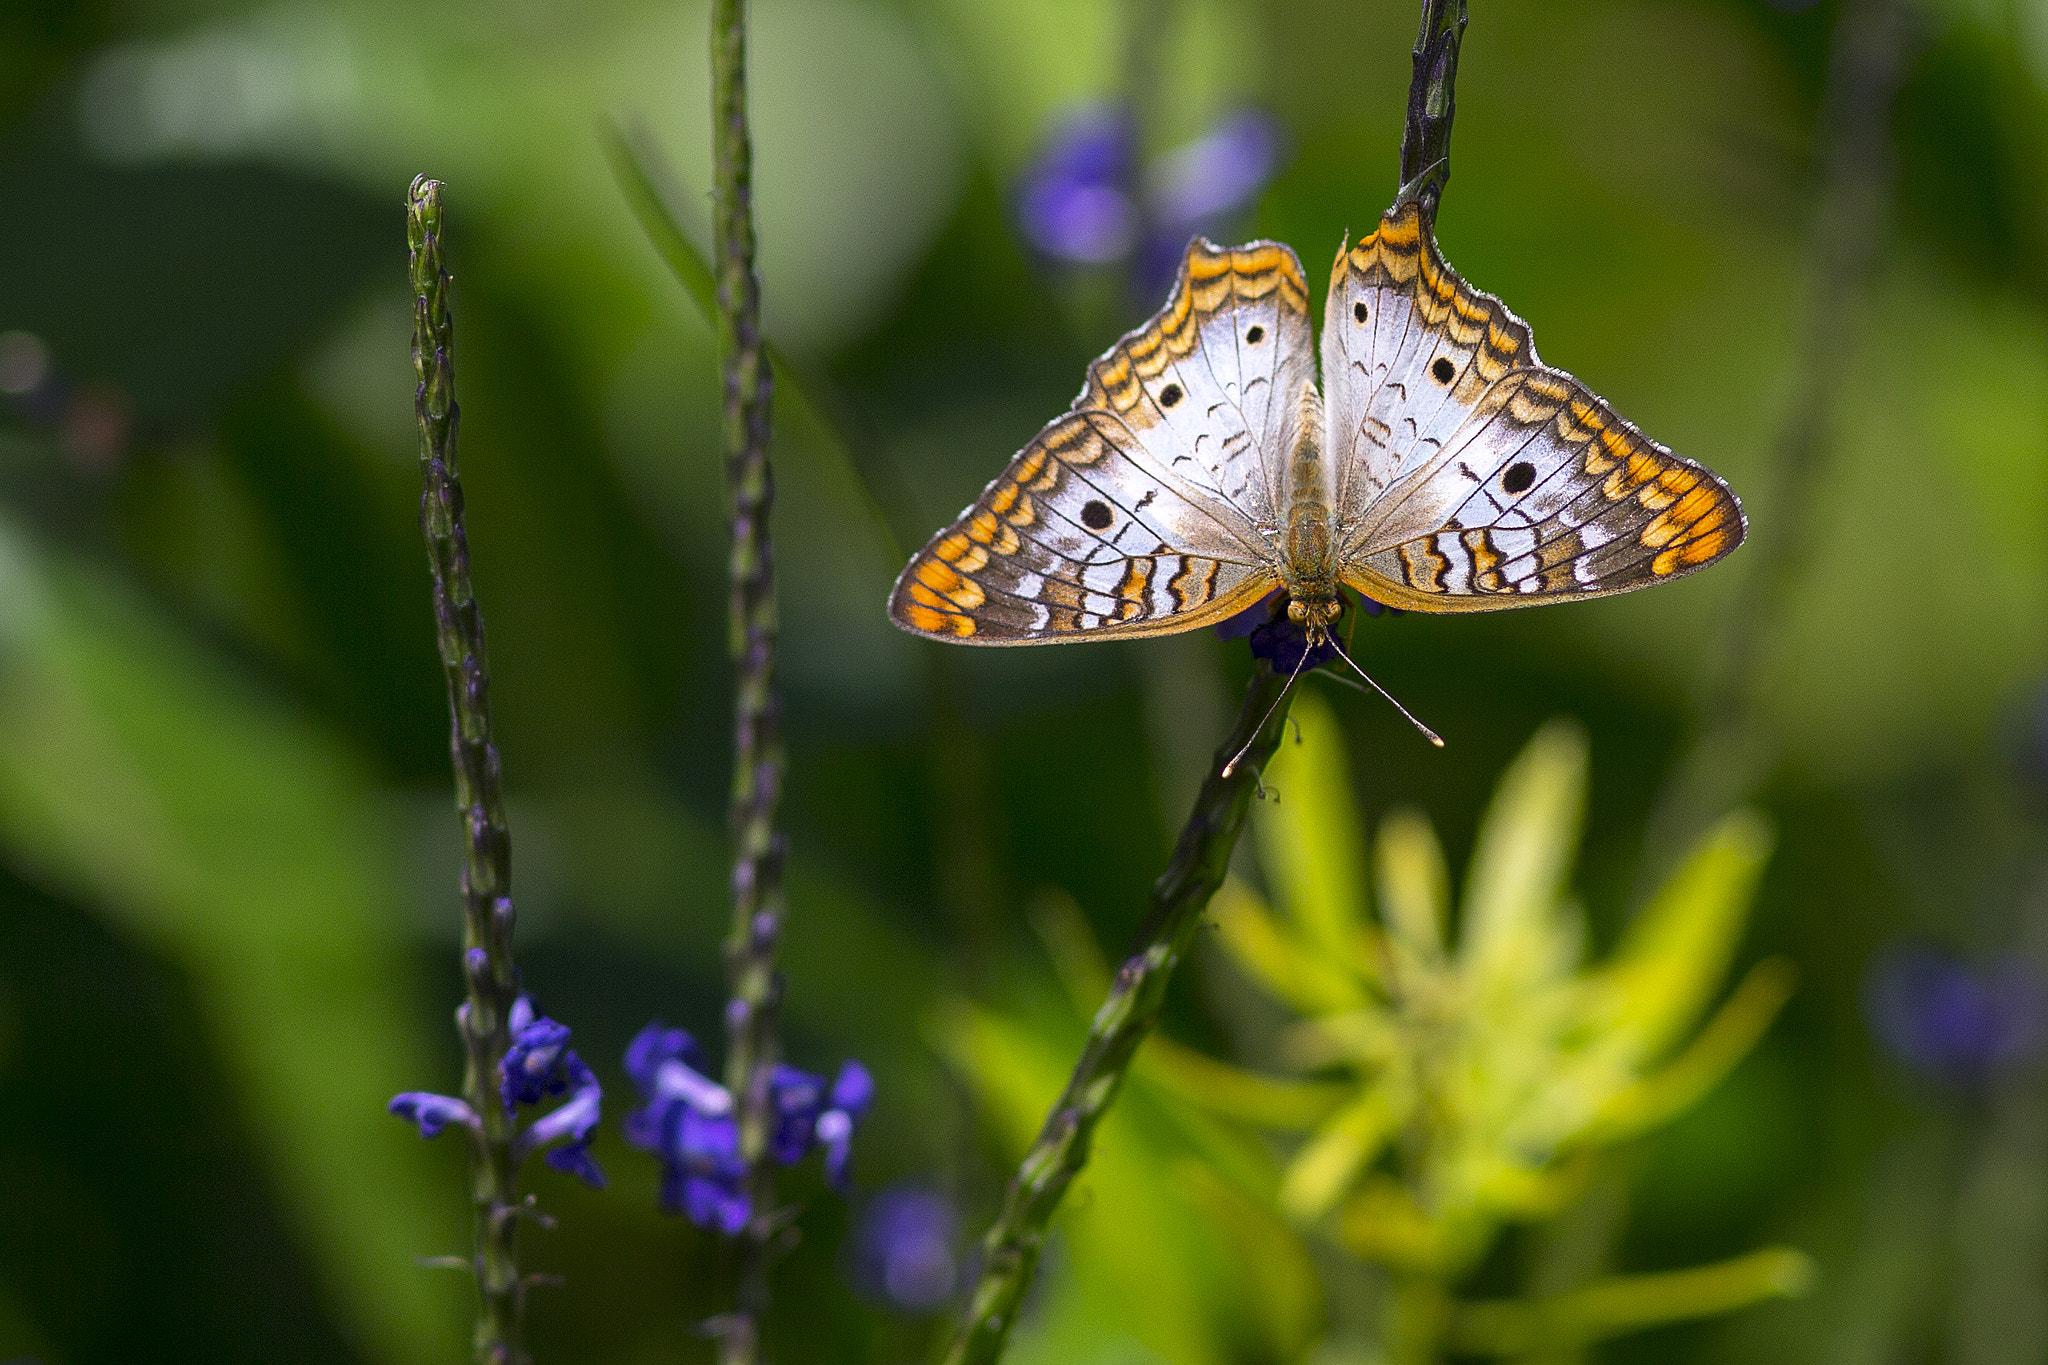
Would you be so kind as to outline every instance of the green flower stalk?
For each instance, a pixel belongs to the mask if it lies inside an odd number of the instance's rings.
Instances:
[[[771,1082],[779,1056],[776,1028],[782,986],[775,962],[784,920],[784,839],[775,826],[785,767],[776,666],[778,620],[770,520],[774,484],[768,451],[773,380],[760,321],[747,104],[745,0],[714,0],[710,35],[715,169],[714,266],[724,399],[723,447],[730,522],[730,648],[736,667],[734,757],[730,818],[736,849],[732,880],[732,920],[725,947],[728,984],[726,1086],[736,1106],[739,1160],[744,1167],[751,1214],[738,1237],[735,1303],[719,1326],[722,1362],[747,1365],[761,1357],[760,1331],[769,1298],[768,1260],[778,1218],[770,1150],[776,1118]]]
[[[512,1120],[497,1094],[519,980],[511,955],[510,845],[500,789],[500,762],[492,741],[483,624],[472,588],[457,458],[460,413],[454,397],[449,279],[441,249],[441,183],[416,177],[408,197],[408,235],[415,306],[414,366],[419,379],[415,400],[424,483],[420,518],[432,566],[437,640],[447,682],[451,711],[450,747],[467,854],[462,877],[467,1002],[459,1021],[466,1052],[463,1095],[480,1123],[473,1177],[480,1309],[474,1344],[478,1362],[523,1362],[524,1282],[516,1259],[519,1219]]]
[[[1395,203],[1420,200],[1428,217],[1432,218],[1450,174],[1449,144],[1455,112],[1455,78],[1461,42],[1467,22],[1466,0],[1423,0],[1401,151],[1401,186]]]
[[[472,589],[457,452],[460,411],[454,399],[449,275],[442,254],[440,183],[416,177],[408,195],[408,233],[415,304],[413,354],[423,482],[420,525],[429,551],[437,641],[449,695],[456,804],[465,829],[466,858],[461,882],[467,998],[456,1014],[467,1057],[461,1098],[414,1091],[396,1096],[388,1107],[430,1138],[453,1126],[470,1136],[476,1248],[472,1258],[443,1261],[473,1270],[481,1293],[473,1356],[482,1365],[522,1365],[526,1278],[517,1265],[520,1219],[540,1216],[516,1194],[519,1170],[528,1157],[543,1152],[548,1164],[600,1188],[605,1179],[587,1149],[600,1117],[601,1089],[593,1073],[568,1046],[569,1028],[539,1015],[521,991],[511,945],[515,911],[509,895],[510,846],[500,787],[500,761],[492,739],[483,621]],[[522,1126],[517,1112],[556,1096],[567,1096],[553,1111]]]
[[[1836,22],[1816,134],[1818,200],[1810,231],[1811,291],[1791,369],[1792,397],[1774,435],[1761,504],[1773,512],[1769,523],[1758,528],[1745,573],[1723,620],[1701,726],[1668,780],[1645,837],[1644,876],[1660,874],[1683,846],[1721,812],[1751,797],[1776,762],[1781,740],[1770,732],[1759,697],[1763,666],[1781,634],[1817,531],[1815,510],[1834,445],[1835,417],[1857,347],[1865,298],[1880,261],[1895,195],[1896,161],[1889,124],[1916,45],[1916,14],[1903,0],[1850,0]]]
[[[1153,889],[1150,907],[1134,950],[1123,963],[1093,1019],[1083,1054],[1008,1188],[1002,1210],[983,1242],[984,1264],[964,1318],[945,1357],[949,1365],[989,1365],[1000,1358],[1038,1264],[1050,1219],[1074,1177],[1086,1166],[1095,1128],[1113,1103],[1138,1051],[1155,1023],[1173,971],[1187,949],[1225,873],[1263,767],[1278,746],[1285,723],[1286,678],[1261,661],[1248,688],[1237,726],[1217,753],[1167,869]]]

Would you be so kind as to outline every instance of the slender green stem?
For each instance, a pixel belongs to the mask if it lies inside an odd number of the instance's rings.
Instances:
[[[737,1241],[735,1301],[722,1325],[720,1359],[727,1365],[747,1365],[763,1357],[761,1329],[769,1298],[768,1261],[778,1213],[768,1146],[774,1126],[770,1079],[779,1054],[775,1029],[782,987],[775,960],[784,918],[782,871],[785,843],[775,825],[785,766],[775,672],[778,622],[770,521],[774,484],[768,455],[772,377],[761,328],[752,203],[751,145],[747,118],[745,0],[714,0],[710,35],[715,173],[714,262],[724,395],[723,442],[731,533],[729,645],[736,667],[733,781],[729,812],[736,846],[732,878],[733,914],[725,951],[730,997],[727,1013],[727,1086],[737,1101],[741,1156],[747,1166],[752,1217]]]
[[[413,181],[408,198],[408,235],[415,306],[413,360],[418,379],[415,400],[423,478],[421,525],[429,553],[437,640],[448,689],[456,805],[467,837],[462,884],[467,999],[457,1014],[467,1060],[462,1095],[481,1121],[473,1149],[472,1182],[480,1308],[474,1336],[474,1359],[487,1365],[520,1365],[528,1359],[523,1347],[524,1283],[516,1258],[520,1217],[513,1150],[514,1125],[499,1092],[501,1067],[510,1042],[508,1019],[520,986],[510,947],[515,916],[509,893],[510,847],[500,788],[500,760],[492,740],[484,627],[472,586],[457,455],[460,412],[454,397],[449,277],[442,250],[442,184],[422,176]]]
[[[1467,21],[1466,0],[1423,0],[1401,151],[1400,186],[1395,203],[1420,200],[1426,216],[1432,218],[1450,173],[1449,146],[1455,111],[1455,79],[1460,48]]]
[[[1237,725],[1217,754],[1167,868],[1155,886],[1137,945],[1120,969],[1091,1026],[1088,1042],[1067,1084],[1009,1186],[1000,1215],[984,1241],[983,1267],[967,1312],[946,1356],[947,1365],[990,1365],[999,1359],[1037,1266],[1050,1219],[1070,1182],[1087,1163],[1095,1127],[1111,1106],[1138,1049],[1155,1022],[1173,972],[1223,878],[1262,768],[1278,745],[1285,722],[1285,680],[1261,662],[1248,688]],[[1224,767],[1242,749],[1247,750],[1228,778]]]
[[[1712,821],[1747,797],[1767,776],[1778,746],[1758,714],[1761,666],[1782,629],[1799,576],[1807,563],[1814,525],[1813,504],[1833,441],[1834,419],[1855,347],[1861,302],[1881,252],[1896,178],[1889,117],[1907,70],[1914,18],[1902,0],[1851,0],[1838,19],[1816,135],[1820,189],[1810,248],[1815,278],[1795,363],[1793,396],[1777,430],[1762,503],[1771,519],[1753,529],[1746,573],[1726,616],[1704,722],[1654,811],[1636,889],[1641,900]]]

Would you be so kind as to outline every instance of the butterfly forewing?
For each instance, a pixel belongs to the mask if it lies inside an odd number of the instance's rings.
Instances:
[[[1444,446],[1489,385],[1513,369],[1538,364],[1527,326],[1498,301],[1469,288],[1441,259],[1415,205],[1392,209],[1375,233],[1338,256],[1333,268],[1321,343],[1329,446],[1340,537],[1393,482],[1419,467]]]
[[[1167,308],[1096,361],[1073,408],[1042,431],[966,511],[911,561],[891,593],[891,618],[915,632],[972,644],[1020,644],[1183,631],[1228,616],[1278,585],[1278,564],[1268,534],[1280,516],[1281,462],[1291,441],[1295,407],[1280,398],[1313,376],[1304,276],[1290,249],[1266,242],[1226,251],[1199,240],[1190,246]]]
[[[1416,205],[1391,209],[1377,232],[1339,259],[1334,275],[1323,347],[1332,443],[1337,452],[1339,564],[1344,580],[1378,601],[1429,612],[1475,611],[1620,592],[1691,572],[1735,549],[1746,529],[1738,502],[1718,476],[1649,440],[1570,375],[1539,363],[1528,327],[1497,301],[1472,289],[1445,263]]]

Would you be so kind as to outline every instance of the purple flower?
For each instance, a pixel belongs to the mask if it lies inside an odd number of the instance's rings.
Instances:
[[[652,1022],[629,1044],[624,1065],[645,1101],[624,1120],[628,1144],[653,1155],[664,1164],[660,1208],[730,1235],[744,1227],[751,1215],[745,1162],[741,1159],[733,1098],[729,1091],[697,1070],[698,1051],[687,1032]],[[824,1149],[827,1176],[837,1189],[845,1186],[853,1129],[873,1099],[873,1081],[864,1067],[850,1060],[828,1088],[822,1076],[779,1064],[768,1079],[775,1124],[769,1140],[769,1159],[786,1166],[802,1161],[813,1149]]]
[[[501,1068],[501,1093],[507,1113],[514,1113],[518,1104],[534,1105],[550,1094],[562,1094],[569,1086],[565,1062],[574,1055],[567,1047],[571,1029],[546,1017],[536,1018],[528,998],[522,995],[513,1007],[508,1021],[513,1036]]]
[[[596,1189],[605,1186],[604,1173],[587,1149],[601,1118],[602,1089],[594,1074],[568,1045],[570,1029],[536,1014],[529,997],[519,996],[506,1018],[513,1037],[501,1066],[500,1093],[507,1115],[517,1115],[518,1105],[536,1105],[549,1096],[569,1094],[567,1101],[518,1130],[513,1140],[513,1157],[519,1163],[540,1151],[551,1168],[578,1177]],[[451,1122],[479,1132],[481,1125],[473,1108],[459,1098],[412,1091],[393,1098],[388,1110],[417,1124],[423,1137],[435,1137]]]
[[[1240,111],[1225,118],[1204,136],[1162,154],[1139,172],[1134,124],[1127,105],[1097,104],[1069,113],[1022,179],[1018,215],[1024,236],[1050,260],[1079,265],[1114,265],[1137,258],[1137,284],[1150,294],[1170,282],[1190,237],[1225,232],[1252,203],[1279,167],[1282,138],[1276,121],[1255,111]]]
[[[871,1296],[915,1313],[932,1313],[946,1306],[962,1279],[958,1248],[959,1214],[951,1202],[938,1192],[914,1186],[897,1186],[879,1193],[862,1213],[853,1238],[853,1276],[858,1287]]]
[[[1092,106],[1070,115],[1026,174],[1020,189],[1019,214],[1024,234],[1034,247],[1053,260],[1086,265],[1114,264],[1128,256],[1137,240],[1139,214],[1130,192],[1135,160],[1135,132],[1128,112],[1123,106]]]
[[[872,1076],[860,1062],[849,1060],[842,1067],[832,1086],[830,1108],[820,1115],[815,1129],[818,1142],[826,1151],[826,1173],[828,1181],[835,1189],[845,1190],[850,1172],[851,1140],[854,1130],[872,1103],[875,1088]]]
[[[1230,115],[1204,136],[1161,154],[1147,169],[1143,203],[1147,229],[1138,259],[1138,286],[1149,295],[1165,288],[1174,279],[1189,240],[1196,236],[1234,236],[1235,221],[1248,210],[1279,167],[1282,141],[1279,124],[1263,113],[1247,110]]]
[[[1284,613],[1252,630],[1249,637],[1251,650],[1254,656],[1269,661],[1276,672],[1289,676],[1298,669],[1304,672],[1336,659],[1338,655],[1336,645],[1327,639],[1311,648],[1304,626],[1291,620]]]
[[[562,1085],[556,1089],[568,1089],[571,1098],[547,1114],[534,1120],[519,1134],[515,1151],[521,1158],[539,1150],[550,1167],[581,1179],[592,1188],[603,1189],[607,1179],[588,1150],[601,1116],[602,1090],[592,1070],[572,1051],[565,1051],[560,1066]]]
[[[1305,631],[1287,620],[1283,610],[1288,597],[1283,589],[1276,589],[1253,605],[1213,627],[1218,637],[1225,640],[1251,638],[1254,656],[1270,659],[1281,672],[1291,672],[1306,643]],[[1368,617],[1402,613],[1360,594],[1354,605]],[[1315,667],[1335,656],[1334,650],[1311,662],[1310,667]],[[1348,604],[1352,594],[1345,593]],[[1266,629],[1285,626],[1279,630]]]
[[[1974,970],[1949,954],[1923,946],[1907,946],[1883,953],[1866,972],[1865,999],[1871,1029],[1888,1050],[1910,1067],[1934,1079],[1967,1086],[1978,1084],[1995,1072],[2037,1055],[2043,1038],[2044,1009],[2048,1004],[2040,979],[2022,960],[2006,956],[1984,970]]]
[[[1287,599],[1285,589],[1276,589],[1251,606],[1215,626],[1214,631],[1219,638],[1226,640],[1248,638],[1257,629],[1272,620]]]
[[[770,1083],[771,1102],[776,1116],[776,1125],[770,1140],[770,1152],[778,1163],[787,1166],[802,1160],[813,1144],[819,1118],[825,1109],[826,1089],[823,1078],[787,1065],[774,1067]]]
[[[685,1215],[696,1225],[735,1236],[749,1221],[751,1210],[730,1092],[697,1071],[698,1051],[689,1033],[654,1020],[629,1044],[623,1064],[645,1102],[627,1115],[623,1128],[628,1144],[653,1155],[663,1164],[659,1206],[664,1213]]]
[[[1257,111],[1243,110],[1230,115],[1204,136],[1162,154],[1147,168],[1145,194],[1150,218],[1171,232],[1191,233],[1248,207],[1279,168],[1282,136],[1276,120]]]

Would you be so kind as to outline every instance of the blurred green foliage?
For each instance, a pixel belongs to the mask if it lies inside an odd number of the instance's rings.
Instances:
[[[448,182],[471,539],[491,641],[527,980],[622,1101],[619,1051],[651,1015],[716,1034],[729,736],[712,341],[614,182],[599,129],[638,117],[678,175],[672,202],[701,247],[709,166],[703,5],[35,0],[0,13],[0,332],[33,332],[62,384],[44,408],[0,396],[0,1086],[0,1359],[459,1360],[468,1289],[410,1259],[462,1248],[459,1156],[381,1113],[393,1091],[454,1086],[458,859],[417,512],[400,199],[415,172]],[[1123,79],[1116,10],[1085,0],[778,0],[756,6],[755,84],[767,325],[851,451],[850,467],[802,420],[778,419],[791,766],[791,1051],[867,1058],[882,1086],[857,1173],[863,1192],[916,1180],[985,1220],[1018,1139],[1081,1035],[1061,976],[1086,977],[1037,888],[1073,887],[1092,943],[1126,941],[1243,660],[1208,637],[1069,650],[945,653],[895,634],[880,609],[896,556],[955,511],[1071,394],[1118,326],[1102,291],[1039,269],[1011,231],[1009,188],[1060,110]],[[1920,933],[1968,954],[2047,954],[2042,808],[2010,772],[2020,712],[2048,661],[2048,21],[2031,1],[1929,0],[1896,127],[1900,184],[1790,622],[1761,689],[1788,756],[1761,797],[1779,834],[1749,921],[1713,952],[1793,961],[1803,986],[1776,1027],[1697,1105],[1601,1166],[1563,1217],[1495,1240],[1464,1291],[1490,1305],[1713,1263],[1777,1242],[1814,1255],[1812,1297],[1600,1345],[1601,1360],[2038,1361],[2048,1120],[2031,1070],[1961,1093],[1910,1078],[1868,1042],[1859,982],[1876,945]],[[1543,349],[1657,438],[1727,474],[1765,535],[1774,510],[1752,497],[1784,397],[1806,274],[1810,131],[1835,9],[1738,0],[1531,0],[1476,8],[1461,64],[1455,170],[1440,225],[1450,259],[1532,322]],[[1169,1049],[1154,1047],[1054,1245],[1035,1348],[1067,1360],[1292,1360],[1376,1301],[1352,1265],[1276,1215],[1281,1166],[1253,1129],[1315,1130],[1347,1096],[1286,1073],[1284,1011],[1212,952],[1174,987]],[[1645,814],[1683,730],[1740,556],[1707,576],[1619,601],[1480,619],[1378,621],[1358,636],[1362,660],[1451,742],[1439,755],[1364,698],[1338,707],[1356,816],[1282,792],[1271,814],[1355,831],[1425,806],[1450,866],[1470,866],[1494,781],[1546,717],[1579,717],[1596,769],[1579,872],[1591,964],[1676,952],[1623,913]],[[1245,230],[1293,242],[1309,268],[1390,198],[1415,14],[1406,2],[1186,0],[1160,8],[1160,145],[1249,98],[1286,124],[1292,157]],[[530,1239],[534,1268],[567,1277],[534,1306],[542,1362],[703,1360],[711,1248],[652,1212],[654,1171],[607,1136],[608,1194],[536,1179],[559,1230]],[[927,1349],[935,1323],[848,1288],[853,1207],[806,1201],[774,1324],[785,1359],[898,1360]],[[1375,866],[1361,845],[1291,931],[1314,945],[1367,903]],[[1004,1096],[961,1086],[950,1064],[1000,1055],[1021,1080]],[[1646,1040],[1610,1074],[1669,1078]],[[1191,1084],[1236,1106],[1228,1121],[1176,1099]],[[1296,905],[1285,863],[1264,859],[1275,903]]]
[[[1305,1018],[1278,1033],[1278,1052],[1302,1080],[1247,1073],[1162,1038],[1145,1045],[1131,1117],[1119,1117],[1087,1179],[1090,1196],[1069,1224],[1074,1256],[1108,1273],[1068,1279],[1018,1349],[1023,1359],[1066,1359],[1100,1336],[1127,1331],[1164,1360],[1302,1357],[1431,1362],[1446,1348],[1537,1359],[1611,1336],[1805,1291],[1812,1275],[1803,1254],[1776,1248],[1674,1273],[1608,1276],[1541,1299],[1461,1304],[1451,1297],[1486,1256],[1504,1225],[1550,1221],[1585,1195],[1611,1151],[1690,1110],[1756,1043],[1789,995],[1789,968],[1779,959],[1756,966],[1710,1017],[1772,839],[1756,815],[1729,816],[1654,896],[1606,960],[1585,965],[1587,916],[1566,890],[1588,786],[1584,735],[1569,723],[1545,725],[1504,775],[1483,819],[1453,940],[1449,878],[1434,830],[1414,811],[1395,810],[1381,824],[1370,881],[1337,719],[1313,691],[1294,703],[1300,738],[1272,767],[1270,799],[1257,823],[1261,865],[1285,915],[1243,881],[1228,882],[1212,907],[1222,951],[1244,977]],[[1020,1152],[1064,1077],[1064,1059],[1011,1020],[952,1000],[929,1030]],[[1329,1330],[1307,1235],[1390,1272],[1375,1290],[1374,1345],[1366,1349]],[[1108,984],[1108,971],[1073,900],[1048,892],[1034,918],[1082,1020]],[[1300,1137],[1288,1151],[1231,1132],[1233,1122]],[[1138,1285],[1158,1313],[1130,1314]]]

